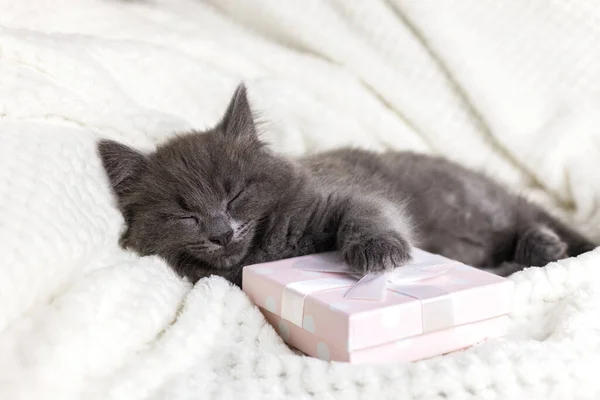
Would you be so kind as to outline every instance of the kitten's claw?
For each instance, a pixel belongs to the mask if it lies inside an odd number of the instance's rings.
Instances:
[[[407,240],[395,233],[391,233],[385,236],[366,238],[362,240],[347,244],[341,252],[346,262],[350,265],[354,272],[362,274],[386,272],[405,264],[411,259],[411,247]]]

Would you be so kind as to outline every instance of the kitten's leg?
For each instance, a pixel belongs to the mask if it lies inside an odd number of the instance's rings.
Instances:
[[[518,238],[514,256],[514,262],[518,264],[529,266],[544,266],[550,262],[565,258],[569,255],[567,253],[568,245],[558,235],[554,230],[544,225],[534,225],[522,233]]]
[[[354,271],[362,274],[387,271],[407,263],[411,257],[411,233],[409,221],[401,209],[393,204],[379,199],[347,198],[339,203],[337,212],[338,218],[336,241],[337,248]]]

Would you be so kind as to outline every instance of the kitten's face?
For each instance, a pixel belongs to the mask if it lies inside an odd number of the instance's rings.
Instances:
[[[104,165],[117,196],[128,227],[122,238],[122,245],[137,251],[142,255],[157,254],[167,259],[175,268],[189,268],[190,264],[207,269],[228,269],[240,262],[252,247],[254,235],[262,220],[269,215],[289,190],[289,185],[294,179],[294,168],[289,162],[273,154],[258,140],[244,88],[240,87],[236,92],[222,122],[213,130],[203,133],[192,133],[174,138],[148,156],[115,142],[107,141],[100,142],[99,149]],[[183,275],[194,275],[189,271],[183,271]]]

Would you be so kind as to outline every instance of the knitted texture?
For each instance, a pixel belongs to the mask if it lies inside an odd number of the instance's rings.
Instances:
[[[148,150],[177,131],[208,128],[219,119],[235,86],[244,79],[254,108],[259,114],[264,137],[275,149],[292,155],[350,145],[376,149],[402,149],[441,154],[467,166],[489,173],[516,191],[536,199],[592,237],[600,240],[600,180],[597,172],[600,149],[600,7],[595,0],[564,1],[426,0],[287,1],[271,0],[163,0],[127,2],[90,0],[0,1],[0,399],[336,399],[600,399],[597,369],[600,364],[600,250],[512,276],[517,288],[509,335],[466,350],[416,363],[377,366],[328,363],[296,354],[287,348],[244,294],[220,278],[203,279],[194,287],[178,278],[158,257],[141,258],[120,250],[117,244],[123,221],[116,208],[94,147],[98,138],[107,136]]]

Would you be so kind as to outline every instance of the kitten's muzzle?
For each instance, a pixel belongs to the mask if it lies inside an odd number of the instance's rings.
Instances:
[[[212,243],[221,247],[223,247],[230,243],[233,237],[234,233],[233,229],[227,217],[221,214],[214,217],[207,221],[207,232],[208,240]]]
[[[223,247],[230,243],[233,236],[233,231],[230,227],[228,230],[224,232],[217,235],[211,236],[209,237],[209,241],[212,243],[220,246]]]

